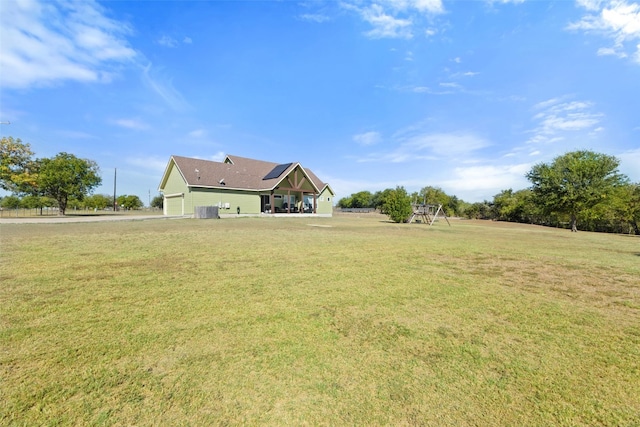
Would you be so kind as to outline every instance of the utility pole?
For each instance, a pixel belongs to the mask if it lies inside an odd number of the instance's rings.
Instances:
[[[115,214],[117,208],[116,195],[116,182],[117,172],[117,168],[114,168],[114,183],[113,202],[113,208]]]

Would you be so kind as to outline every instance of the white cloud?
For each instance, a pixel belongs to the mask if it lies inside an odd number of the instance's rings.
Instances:
[[[438,156],[451,157],[467,154],[486,147],[491,144],[484,139],[470,133],[438,133],[434,134],[428,133],[422,133],[411,136],[401,145],[401,150],[416,153],[427,151]]]
[[[148,157],[130,157],[125,160],[127,164],[134,166],[141,169],[163,173],[167,165],[168,159],[163,159],[156,157]]]
[[[203,129],[197,129],[188,133],[188,136],[194,138],[201,138],[205,136],[206,135],[206,131]]]
[[[430,91],[429,87],[423,86],[418,86],[411,88],[412,89],[410,90],[416,93],[429,93]]]
[[[199,159],[212,161],[221,162],[226,158],[226,154],[222,151],[218,151],[218,152],[212,155],[202,157],[200,156],[192,156],[195,158]]]
[[[621,0],[600,1],[582,0],[577,3],[590,12],[578,21],[571,23],[567,26],[567,30],[580,31],[598,34],[612,41],[614,45],[598,48],[597,55],[613,55],[621,58],[632,57],[636,63],[640,63],[640,44],[635,43],[640,40],[640,4]],[[631,54],[634,49],[635,53]]]
[[[420,12],[437,13],[444,13],[444,8],[441,0],[382,0],[381,3],[387,5],[391,8],[400,11],[405,11],[409,10],[414,9]]]
[[[160,45],[171,48],[174,48],[178,46],[178,41],[173,38],[165,35],[158,39],[157,43]]]
[[[172,37],[167,35],[164,35],[161,37],[156,41],[158,45],[164,46],[170,48],[175,48],[179,46],[180,42],[176,39]],[[185,37],[181,40],[183,44],[192,44],[192,39],[189,37]]]
[[[226,155],[224,152],[220,151],[218,151],[218,152],[211,156],[210,156],[208,160],[217,161],[217,162],[221,162],[225,159]]]
[[[628,55],[624,52],[617,50],[613,48],[604,48],[604,47],[598,49],[597,54],[599,56],[616,56],[619,58],[626,58]]]
[[[564,98],[554,98],[534,105],[534,110],[538,112],[533,116],[534,121],[538,122],[538,126],[532,131],[533,135],[527,142],[531,144],[549,144],[563,140],[565,136],[568,132],[592,132],[600,130],[599,124],[603,115],[593,111],[594,103],[583,101],[565,101]]]
[[[632,182],[640,183],[640,148],[626,151],[616,156],[620,159],[620,165],[619,170],[623,173],[627,175]]]
[[[170,106],[173,110],[180,111],[188,110],[189,105],[178,90],[174,88],[172,80],[162,74],[162,70],[154,69],[150,63],[146,66],[142,67],[142,80],[146,86],[163,99],[166,104]]]
[[[0,37],[2,44],[0,51],[0,67],[3,71],[1,83],[3,87],[16,88],[25,88],[33,86],[44,86],[67,80],[90,82],[110,81],[119,64],[134,60],[137,54],[129,45],[125,38],[131,31],[126,23],[116,21],[106,16],[104,8],[92,0],[80,2],[60,3],[25,0],[5,4],[0,15]]]
[[[320,23],[330,21],[330,17],[323,14],[301,14],[303,15],[299,15],[299,19],[306,21]]]
[[[377,162],[400,163],[412,162],[420,160],[431,160],[454,159],[460,161],[478,150],[490,146],[490,142],[471,133],[432,133],[424,131],[423,126],[419,124],[397,132],[392,138],[391,144],[395,144],[397,148],[386,152],[376,152],[358,160],[360,162]]]
[[[528,163],[521,163],[519,164],[497,166],[493,165],[489,165],[454,168],[452,178],[438,183],[441,187],[454,194],[466,201],[472,202],[479,201],[490,198],[490,194],[494,195],[505,189],[510,188],[518,190],[528,187],[525,175],[530,169],[532,165]]]
[[[381,136],[379,132],[372,131],[360,134],[353,135],[353,140],[360,145],[366,146],[378,144],[381,140]]]
[[[146,130],[150,128],[148,124],[137,119],[116,119],[111,122],[114,124],[121,127],[134,130]]]
[[[371,38],[404,38],[409,39],[414,36],[414,28],[421,19],[422,15],[435,15],[444,13],[445,11],[441,0],[382,0],[363,7],[359,1],[354,0],[350,2],[346,1],[341,3],[341,7],[348,10],[356,12],[363,20],[371,25],[372,29],[364,34]],[[423,30],[426,36],[432,36],[436,34],[437,30],[431,27],[427,29]]]
[[[375,4],[362,10],[361,15],[363,19],[372,25],[373,29],[365,34],[372,38],[412,38],[413,36],[411,29],[412,23],[410,19],[402,19],[396,18],[389,14],[385,13],[384,9],[380,5]]]

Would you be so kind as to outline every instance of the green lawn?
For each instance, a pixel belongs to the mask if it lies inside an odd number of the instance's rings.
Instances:
[[[0,230],[0,425],[319,425],[628,426],[640,424],[640,240],[636,237],[588,233],[492,222],[453,221],[451,225],[392,224],[375,215],[347,215],[330,218],[244,218],[220,220],[166,220],[65,224],[2,224]]]

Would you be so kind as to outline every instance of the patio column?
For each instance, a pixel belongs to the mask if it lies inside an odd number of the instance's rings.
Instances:
[[[275,191],[271,190],[270,195],[270,213],[273,214],[275,213],[274,196],[274,192]]]

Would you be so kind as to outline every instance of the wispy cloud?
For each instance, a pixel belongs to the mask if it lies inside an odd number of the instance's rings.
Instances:
[[[510,187],[517,190],[528,187],[525,175],[532,167],[532,163],[515,163],[517,164],[495,165],[487,165],[463,167],[458,167],[453,169],[452,177],[441,181],[437,184],[465,200],[470,201],[478,201],[478,194],[497,194],[501,191]]]
[[[634,182],[640,183],[640,148],[636,149],[628,150],[618,155],[621,161],[620,166],[620,171],[625,174]]]
[[[135,130],[146,130],[150,128],[148,124],[138,119],[128,119],[124,118],[122,119],[117,119],[110,121],[115,125],[128,129]]]
[[[353,136],[353,140],[358,144],[364,146],[368,146],[378,144],[382,139],[380,133],[375,131],[365,132],[366,133],[358,134]]]
[[[157,95],[171,108],[176,111],[184,111],[188,109],[189,105],[180,92],[173,87],[173,82],[171,78],[166,76],[162,73],[162,69],[154,68],[150,62],[147,66],[142,67],[142,82]]]
[[[318,23],[321,23],[326,22],[331,20],[332,19],[328,16],[320,13],[314,13],[316,14],[311,13],[313,14],[302,14],[297,17],[301,20]]]
[[[0,67],[2,71],[1,86],[12,88],[26,88],[34,86],[45,86],[68,80],[91,82],[109,82],[120,64],[134,60],[137,54],[129,45],[125,37],[130,33],[130,28],[125,22],[118,22],[107,17],[102,6],[91,0],[80,2],[58,3],[51,2],[41,3],[35,1],[19,1],[4,5],[0,18],[0,37],[2,44],[0,51]]]
[[[363,9],[360,12],[363,19],[371,25],[374,28],[366,33],[366,35],[372,38],[412,38],[413,36],[411,29],[412,23],[410,19],[400,19],[386,13],[384,9],[379,5],[375,4],[371,6]]]
[[[540,144],[542,143],[547,144],[557,142],[563,140],[567,133],[584,131],[589,132],[601,131],[602,127],[598,126],[603,116],[602,114],[594,111],[594,103],[586,101],[566,101],[565,98],[555,98],[538,103],[534,107],[535,114],[532,119],[537,122],[538,126],[532,131],[533,135],[528,141],[528,143]]]
[[[436,160],[441,159],[464,158],[473,154],[478,150],[490,146],[491,142],[471,133],[456,132],[448,133],[433,133],[425,131],[422,126],[418,125],[397,132],[392,138],[390,144],[395,145],[395,149],[385,152],[376,152],[358,160],[361,162],[382,162],[399,163],[412,162],[418,160]]]
[[[589,12],[578,21],[571,23],[567,26],[568,30],[597,34],[612,41],[612,45],[601,47],[597,50],[597,55],[612,55],[621,58],[631,57],[634,62],[640,63],[640,4],[623,0],[600,1],[596,0],[581,0],[576,2]]]
[[[199,159],[212,161],[221,162],[225,159],[226,155],[223,151],[219,151],[215,153],[216,154],[205,156],[192,156],[195,158]]]
[[[383,38],[402,38],[409,39],[414,37],[415,26],[421,16],[426,14],[431,15],[441,14],[445,11],[441,0],[382,0],[362,7],[360,2],[354,1],[340,3],[343,8],[357,13],[360,18],[366,22],[373,28],[365,33],[366,36],[376,39]],[[431,27],[422,30],[425,36],[432,36],[436,34],[437,30]]]
[[[130,165],[135,166],[140,169],[158,172],[162,173],[165,169],[167,165],[167,158],[152,157],[146,156],[144,157],[130,157],[125,160],[126,163]]]
[[[159,45],[171,48],[175,48],[179,46],[180,42],[176,39],[172,37],[167,35],[163,35],[156,41]],[[185,37],[181,40],[183,44],[192,44],[192,39],[189,37]]]
[[[158,44],[166,47],[173,48],[177,47],[178,45],[178,41],[173,38],[169,36],[164,35],[159,39],[157,41]]]
[[[2,44],[0,51],[1,87],[19,89],[60,84],[66,81],[97,82],[107,83],[120,73],[124,66],[138,68],[141,72],[143,81],[151,91],[157,94],[174,110],[185,110],[189,105],[174,87],[171,80],[149,65],[141,65],[148,62],[142,53],[135,51],[129,44],[127,37],[134,32],[128,23],[110,18],[106,9],[94,0],[74,2],[43,2],[36,0],[26,0],[7,3],[0,14],[0,37]],[[158,42],[167,46],[172,46],[179,42],[169,37],[163,37]],[[183,43],[190,43],[191,39],[185,38]]]
[[[189,137],[194,138],[201,138],[205,136],[206,135],[206,131],[203,129],[196,129],[194,130],[189,132],[188,135]]]

